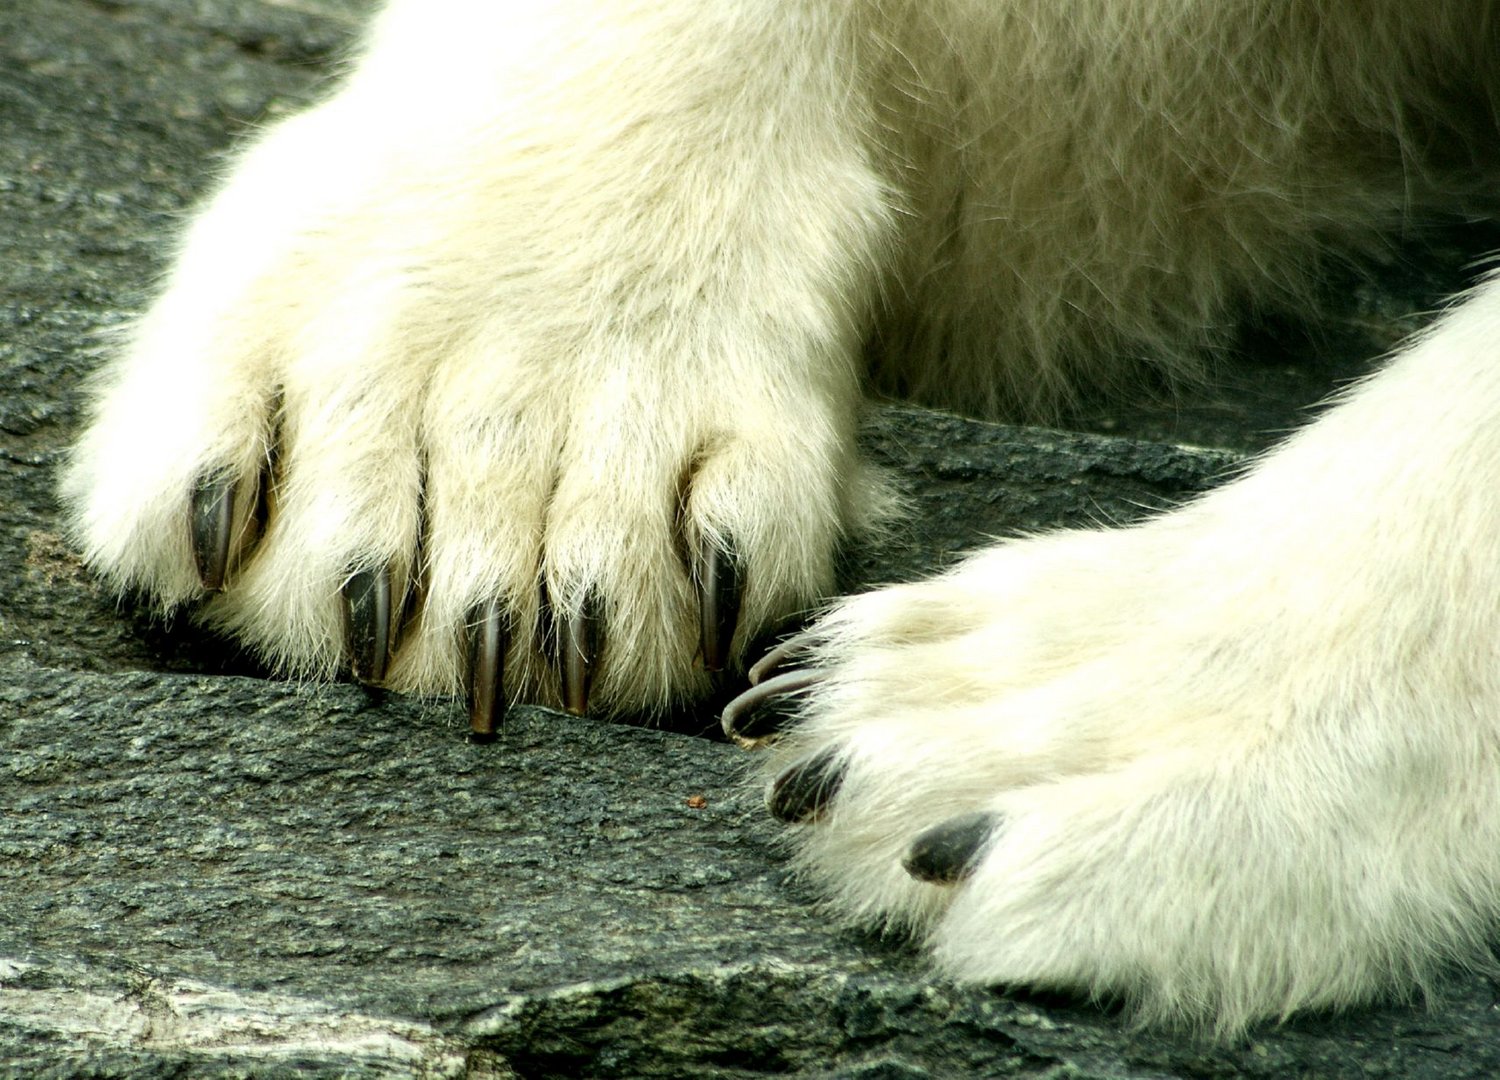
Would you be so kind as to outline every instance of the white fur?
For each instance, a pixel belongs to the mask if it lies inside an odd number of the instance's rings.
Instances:
[[[985,551],[936,580],[849,599],[822,626],[821,661],[832,677],[810,704],[808,722],[777,751],[774,767],[838,746],[850,770],[826,820],[802,831],[801,864],[828,883],[848,913],[925,931],[942,966],[963,978],[1124,994],[1151,1019],[1209,1022],[1225,1033],[1266,1015],[1363,1000],[1380,991],[1427,985],[1445,961],[1482,958],[1500,895],[1500,613],[1478,597],[1500,596],[1500,516],[1489,493],[1500,477],[1500,370],[1491,358],[1500,328],[1500,285],[1490,284],[1349,400],[1242,478],[1185,509],[1128,530],[1060,534]],[[1003,822],[975,878],[955,889],[917,883],[900,866],[917,833],[973,809],[997,810]]]
[[[456,690],[465,613],[488,596],[504,598],[517,628],[507,667],[513,693],[555,695],[535,627],[539,578],[561,611],[601,597],[608,636],[593,699],[606,708],[648,708],[701,691],[690,555],[708,541],[743,555],[748,587],[738,640],[826,591],[836,537],[884,511],[851,446],[864,358],[875,389],[989,414],[1043,414],[1079,386],[1126,382],[1145,363],[1180,378],[1223,340],[1237,310],[1303,303],[1325,260],[1371,247],[1416,209],[1460,206],[1494,180],[1497,3],[1483,0],[789,0],[393,0],[349,78],[327,102],[251,145],[189,232],[162,296],[107,372],[63,486],[82,547],[103,576],[171,608],[200,599],[185,522],[189,493],[201,476],[233,474],[250,490],[274,454],[272,525],[204,615],[293,673],[330,674],[342,663],[338,588],[351,572],[388,564],[423,597],[389,679],[398,690]],[[802,862],[850,916],[919,928],[953,975],[1124,994],[1151,1015],[1234,1031],[1254,1019],[1425,985],[1444,960],[1477,961],[1497,910],[1500,531],[1500,375],[1487,353],[1500,338],[1500,284],[1487,285],[1346,402],[1238,482],[1188,508],[1134,529],[1044,537],[983,553],[941,579],[849,600],[822,625],[829,681],[777,759],[843,746],[851,773],[825,822],[800,830]],[[899,860],[918,830],[981,806],[1006,820],[974,879],[954,889],[913,882]]]

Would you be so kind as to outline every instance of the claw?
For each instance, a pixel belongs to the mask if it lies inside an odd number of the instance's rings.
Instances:
[[[700,615],[701,645],[704,668],[709,672],[720,672],[727,664],[741,606],[743,582],[739,561],[731,550],[705,540],[700,563]]]
[[[753,686],[760,684],[791,659],[809,650],[818,635],[813,631],[806,631],[796,634],[782,641],[768,651],[750,667],[747,673],[748,682]]]
[[[794,716],[796,711],[793,696],[812,687],[824,679],[824,672],[810,669],[786,672],[753,686],[729,702],[721,714],[721,724],[725,735],[747,749],[757,748],[778,733]]]
[[[771,814],[783,822],[794,824],[809,823],[819,818],[842,784],[847,766],[838,749],[829,749],[790,769],[773,781],[767,797],[767,807]]]
[[[587,714],[589,693],[601,631],[597,600],[590,594],[579,611],[564,614],[559,625],[559,663],[561,671],[563,704],[568,713],[580,716]]]
[[[192,495],[190,531],[191,546],[202,588],[211,592],[223,589],[228,567],[236,497],[236,482],[228,478],[200,480]]]
[[[1000,816],[987,810],[952,818],[919,834],[912,844],[903,860],[903,867],[914,879],[937,884],[955,884],[970,876],[976,867],[984,847],[1000,823]]]
[[[351,670],[356,680],[368,684],[379,684],[384,680],[389,659],[392,613],[390,574],[388,567],[375,570],[362,570],[351,575],[342,588],[345,609],[347,642],[351,660]]]
[[[491,599],[474,610],[469,619],[469,660],[468,697],[471,726],[470,740],[477,742],[491,742],[503,720],[507,706],[503,683],[503,667],[507,633],[505,618],[499,600]]]
[[[536,622],[534,630],[537,641],[551,645],[557,642],[557,626],[545,580],[539,580],[537,584],[537,596],[538,604]]]

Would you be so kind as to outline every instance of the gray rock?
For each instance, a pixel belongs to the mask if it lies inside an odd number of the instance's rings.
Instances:
[[[700,733],[715,721],[709,708],[674,718],[669,730],[593,722],[518,708],[495,746],[469,746],[455,703],[378,697],[353,686],[299,686],[264,678],[253,662],[181,625],[162,626],[97,591],[60,535],[52,475],[77,421],[78,384],[96,360],[96,334],[137,308],[161,261],[163,231],[202,188],[231,132],[308,100],[367,5],[357,0],[10,0],[0,21],[0,527],[0,1076],[762,1076],[890,1077],[1491,1076],[1500,1073],[1500,1031],[1488,982],[1456,978],[1437,1007],[1392,1006],[1270,1027],[1229,1048],[1130,1029],[1108,1009],[1036,995],[958,989],[929,977],[910,947],[831,927],[799,884],[784,878],[775,829],[743,782],[744,756]],[[1333,289],[1316,340],[1276,334],[1225,393],[1190,392],[1170,405],[1088,406],[1069,418],[1080,433],[999,427],[911,409],[873,410],[866,446],[911,491],[916,513],[881,546],[849,551],[844,581],[851,589],[931,570],[995,534],[1129,518],[1201,491],[1411,325],[1486,238],[1467,230],[1426,243],[1416,261],[1395,254],[1381,277],[1402,282],[1394,292],[1359,281]]]

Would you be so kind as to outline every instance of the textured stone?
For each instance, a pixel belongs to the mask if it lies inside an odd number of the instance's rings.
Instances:
[[[95,361],[98,332],[135,310],[162,263],[165,227],[201,190],[231,132],[307,101],[367,6],[357,0],[10,0],[0,8],[0,632],[0,1076],[703,1076],[908,1077],[1491,1076],[1500,1073],[1500,1033],[1490,986],[1479,977],[1454,981],[1439,1007],[1391,1006],[1269,1028],[1230,1048],[1132,1031],[1108,1010],[1041,996],[958,989],[928,977],[910,947],[830,927],[798,883],[784,879],[775,828],[743,781],[744,755],[712,738],[711,709],[674,717],[669,731],[603,724],[522,707],[492,747],[468,745],[456,704],[374,696],[354,686],[299,686],[264,678],[252,662],[180,624],[162,626],[97,591],[60,535],[52,473],[77,422],[78,384]],[[865,444],[911,494],[915,513],[880,546],[849,551],[844,582],[852,589],[933,569],[994,534],[1127,519],[1201,491],[1411,325],[1486,238],[1462,232],[1384,268],[1402,283],[1394,292],[1358,281],[1333,289],[1318,335],[1261,334],[1255,359],[1220,394],[1191,390],[1172,404],[1082,407],[1069,421],[1095,434],[1005,428],[899,407],[872,411]]]

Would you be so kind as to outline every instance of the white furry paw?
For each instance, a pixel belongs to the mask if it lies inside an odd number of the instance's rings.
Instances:
[[[398,3],[366,62],[340,96],[274,130],[248,152],[189,234],[166,290],[98,384],[92,415],[63,487],[87,561],[115,587],[142,591],[164,610],[203,602],[202,618],[294,675],[326,676],[344,670],[399,690],[472,693],[476,729],[490,728],[508,696],[561,701],[574,711],[652,709],[701,693],[755,632],[828,592],[836,538],[870,502],[853,451],[861,297],[881,221],[880,192],[855,148],[819,131],[747,132],[756,162],[780,155],[777,186],[749,182],[729,133],[705,148],[673,97],[704,92],[703,80],[603,63],[618,43],[598,26],[552,26],[539,10],[530,47],[505,13],[463,4],[464,34],[443,38],[441,13]],[[572,77],[511,85],[533,45],[578,68]],[[768,79],[720,43],[702,60],[720,81]],[[640,49],[639,69],[666,50]]]
[[[857,596],[751,669],[755,686],[725,710],[725,729],[747,743],[774,742],[766,767],[771,812],[790,824],[797,865],[850,920],[917,933],[946,972],[962,980],[1064,989],[1129,1002],[1144,1018],[1233,1034],[1255,1020],[1425,988],[1446,963],[1482,960],[1486,930],[1500,907],[1500,687],[1495,668],[1495,519],[1486,484],[1443,482],[1457,460],[1493,473],[1491,429],[1402,425],[1425,407],[1418,377],[1441,383],[1442,358],[1410,359],[1248,477],[1183,510],[1126,531],[1065,533],[993,548],[938,579]]]

